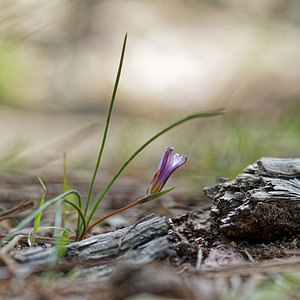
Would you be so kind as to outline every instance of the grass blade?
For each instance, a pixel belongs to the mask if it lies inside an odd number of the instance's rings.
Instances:
[[[225,109],[221,108],[219,109],[204,112],[190,115],[181,119],[177,121],[176,121],[165,128],[152,137],[147,141],[131,155],[128,159],[121,167],[109,183],[102,192],[98,198],[92,210],[87,219],[87,225],[89,224],[96,210],[104,196],[109,189],[118,177],[130,162],[145,148],[151,143],[159,137],[168,131],[177,126],[188,121],[196,118],[211,117],[219,115],[224,113]]]
[[[69,201],[63,198],[73,194],[77,197],[79,204],[77,205],[73,203],[70,202],[69,204],[76,208],[82,219],[83,224],[86,225],[86,221],[81,211],[81,196],[79,192],[75,190],[70,190],[66,192],[50,200],[49,200],[40,207],[30,215],[28,216],[14,228],[15,229],[1,239],[0,243],[0,247],[1,246],[11,239],[11,238],[38,216],[39,214],[53,204],[54,204],[59,201]]]
[[[35,236],[39,226],[42,214],[42,209],[38,215],[37,215],[35,219],[33,231],[30,244],[30,247],[32,247],[34,242]],[[46,191],[46,187],[43,182],[41,178],[39,176],[37,177],[39,181],[43,188],[43,191],[41,200],[40,204],[40,208],[42,207],[45,201]]]
[[[62,225],[62,201],[58,201],[57,203],[56,201],[56,208],[54,232],[53,233],[53,237],[58,237],[58,240],[56,240],[54,245],[55,249],[55,250],[51,256],[50,259],[51,263],[54,264],[57,262],[58,258],[58,254],[61,243],[60,238],[61,240],[61,235],[59,238],[59,232],[58,227],[59,229]]]
[[[90,186],[85,207],[84,214],[85,217],[87,214],[88,209],[96,177],[99,167],[106,140],[109,125],[113,108],[117,91],[118,86],[122,68],[123,64],[124,57],[127,39],[127,35],[126,33],[123,43],[122,51],[121,55],[117,74],[115,82],[108,112],[107,117],[105,129],[104,131],[100,149],[99,153],[94,172]]]
[[[62,234],[60,237],[57,241],[55,245],[56,249],[55,254],[55,260],[53,261],[54,263],[58,260],[64,257],[65,254],[67,250],[67,247],[66,247],[68,244],[70,239],[70,235],[65,231],[64,230]]]
[[[65,228],[62,227],[58,228],[54,227],[56,226],[47,226],[43,227],[39,227],[38,226],[37,231],[42,230],[53,229],[57,229],[64,233],[65,231],[70,237],[72,234],[72,232],[71,232]],[[31,248],[31,239],[33,232],[33,228],[29,233],[27,239],[28,244]]]
[[[174,189],[176,188],[174,187],[157,193],[151,194],[149,194],[138,200],[137,201],[141,204],[149,202],[158,198],[173,190]]]

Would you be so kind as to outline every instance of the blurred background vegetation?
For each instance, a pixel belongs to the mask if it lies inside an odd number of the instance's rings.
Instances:
[[[188,164],[179,171],[182,181],[175,180],[176,185],[186,189],[191,193],[199,193],[204,185],[212,185],[221,177],[233,177],[249,164],[263,156],[288,157],[299,157],[300,141],[300,100],[300,0],[256,0],[252,1],[224,0],[163,0],[124,1],[76,0],[53,0],[49,1],[29,0],[0,0],[0,172],[29,172],[41,176],[50,170],[61,170],[62,153],[67,152],[69,170],[83,172],[92,170],[96,159],[120,54],[124,33],[129,32],[125,61],[103,162],[106,170],[112,173],[144,141],[171,122],[188,114],[221,107],[227,107],[227,115],[192,122],[174,130],[158,140],[142,153],[125,173],[137,179],[142,183],[148,183],[165,148],[171,146],[188,157]]]

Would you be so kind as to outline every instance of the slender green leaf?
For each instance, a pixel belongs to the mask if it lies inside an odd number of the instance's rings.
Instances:
[[[54,243],[55,250],[51,256],[50,259],[50,261],[54,264],[57,262],[58,258],[58,253],[63,242],[61,241],[61,237],[59,237],[59,231],[57,228],[61,227],[62,223],[62,201],[58,201],[56,204],[56,208],[55,223],[55,227],[53,235],[53,237],[58,237],[58,240]]]
[[[147,141],[133,153],[121,167],[112,179],[104,189],[98,198],[92,210],[87,219],[87,224],[88,226],[95,212],[101,201],[107,192],[118,177],[130,162],[144,149],[151,143],[159,137],[173,128],[185,122],[196,118],[211,117],[219,115],[224,113],[225,109],[224,108],[220,108],[220,109],[213,110],[195,114],[189,115],[177,121],[176,121],[165,128],[152,137]]]
[[[140,204],[149,202],[156,199],[169,192],[173,190],[174,189],[176,188],[175,187],[156,193],[147,195],[137,201],[141,202],[140,203]]]
[[[39,227],[38,226],[37,231],[42,230],[53,229],[57,229],[64,233],[68,234],[70,237],[72,234],[73,233],[65,228],[59,227],[61,228],[57,228],[54,226],[46,226],[44,227]],[[31,239],[33,232],[34,229],[33,229],[29,232],[27,240],[29,246],[31,247]]]
[[[61,236],[58,240],[55,247],[56,247],[56,252],[55,250],[56,257],[56,261],[60,259],[66,254],[67,249],[66,245],[67,246],[69,242],[71,236],[65,231],[64,231]]]
[[[8,241],[16,234],[33,220],[38,214],[46,209],[51,205],[59,201],[69,201],[63,198],[71,194],[77,195],[76,196],[78,200],[78,205],[75,204],[70,202],[69,204],[73,206],[78,212],[81,216],[83,225],[86,226],[86,221],[81,211],[81,196],[79,192],[75,190],[70,190],[52,199],[47,201],[44,205],[38,208],[38,209],[28,216],[13,229],[15,230],[12,231],[0,240],[0,246],[4,244]]]
[[[82,232],[84,233],[86,229],[87,226],[86,219],[81,210],[81,208],[74,203],[68,200],[69,199],[64,199],[65,202],[74,207],[77,211],[79,216],[80,216],[81,220],[81,224],[83,225]],[[77,241],[80,235],[80,232],[78,227],[77,229],[76,235],[76,239]]]
[[[104,131],[100,149],[99,153],[94,172],[90,186],[84,212],[84,216],[88,215],[87,214],[88,209],[94,185],[95,180],[97,175],[101,159],[105,144],[109,125],[113,108],[115,100],[119,82],[121,74],[126,46],[127,38],[127,33],[126,33],[124,38],[121,56],[120,59],[118,70],[115,82],[112,95],[108,112],[107,117],[105,129]]]
[[[37,230],[39,226],[42,215],[42,209],[38,215],[37,215],[35,219],[33,231],[30,244],[29,244],[31,248],[33,245],[34,241]],[[41,178],[39,176],[37,177],[39,181],[43,188],[43,191],[41,200],[40,204],[40,208],[42,207],[45,201],[46,191],[46,187],[43,182]]]
[[[71,190],[74,188],[73,187],[72,183],[68,180],[67,176],[66,161],[67,157],[65,152],[63,158],[63,176],[62,191],[63,193],[69,190]],[[83,225],[81,222],[82,218],[78,212],[77,224],[76,229],[76,239],[77,241],[78,237]],[[69,204],[65,201],[64,200],[63,213],[62,211],[63,217],[63,221],[65,222],[67,221],[67,217],[69,213],[69,212],[68,208],[66,204]],[[75,195],[72,194],[68,196],[67,195],[66,199],[73,203],[76,203],[76,199],[77,200]],[[81,210],[81,205],[80,208]]]

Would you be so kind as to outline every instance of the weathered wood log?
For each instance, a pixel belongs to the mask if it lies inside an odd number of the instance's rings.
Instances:
[[[271,158],[264,157],[259,160],[245,169],[244,174],[240,174],[233,180],[226,180],[212,187],[208,187],[204,189],[205,193],[214,200],[211,210],[212,229],[226,236],[245,239],[264,240],[269,241],[300,233],[300,158],[289,159]]]
[[[128,227],[104,234],[91,237],[81,241],[73,243],[67,246],[66,254],[59,264],[58,268],[72,268],[75,266],[80,266],[89,270],[82,270],[86,277],[96,278],[110,274],[116,269],[118,263],[139,264],[145,264],[157,259],[163,258],[174,253],[173,244],[168,233],[170,226],[166,217],[161,217],[150,214],[150,218]],[[47,269],[51,265],[55,248],[48,248],[36,247],[23,250],[16,250],[10,252],[11,257],[16,261],[16,273],[24,276]],[[0,277],[5,278],[8,274],[4,267],[0,271]],[[86,273],[90,273],[88,277]]]

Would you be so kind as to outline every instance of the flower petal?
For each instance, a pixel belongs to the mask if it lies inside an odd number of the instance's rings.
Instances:
[[[157,182],[160,174],[160,170],[157,170],[157,171],[154,176],[150,184],[147,189],[147,194],[152,194],[154,189],[155,189],[155,186],[157,186]]]
[[[178,153],[174,154],[174,148],[168,147],[165,151],[161,159],[156,172],[147,190],[147,194],[150,194],[159,192],[163,187],[172,173],[178,168],[186,162],[187,158],[186,156],[177,154]]]
[[[172,165],[173,158],[174,148],[172,148],[168,147],[165,151],[158,166],[157,170],[165,170],[163,169],[168,168],[171,163]]]

